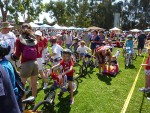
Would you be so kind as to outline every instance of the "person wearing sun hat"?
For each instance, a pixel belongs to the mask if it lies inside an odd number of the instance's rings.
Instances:
[[[26,81],[30,76],[31,80],[32,92],[32,96],[36,97],[37,95],[37,79],[38,71],[37,54],[37,41],[35,37],[35,35],[31,28],[30,24],[26,23],[24,23],[21,27],[20,35],[17,39],[15,44],[16,44],[15,52],[11,55],[11,58],[16,61],[16,60],[20,59],[21,56],[21,68],[20,73],[21,79],[24,85],[26,84]]]
[[[38,42],[37,43],[37,48],[38,52],[37,59],[39,71],[39,75],[40,74],[42,79],[44,83],[44,85],[43,89],[45,90],[46,89],[48,84],[47,84],[44,72],[43,71],[43,66],[42,68],[43,64],[41,63],[43,63],[42,54],[44,50],[45,46],[44,47],[44,43],[43,39],[44,41],[42,34],[42,32],[38,30],[35,32],[35,36]]]
[[[17,65],[18,69],[21,65],[20,61],[17,61],[16,64],[13,60],[12,61],[10,56],[11,54],[12,52],[13,54],[15,47],[16,37],[14,33],[10,31],[14,26],[11,26],[9,22],[2,22],[1,25],[0,40],[5,40],[9,41],[9,45],[11,46],[11,51],[10,52],[6,57],[6,59],[10,61],[16,68]]]

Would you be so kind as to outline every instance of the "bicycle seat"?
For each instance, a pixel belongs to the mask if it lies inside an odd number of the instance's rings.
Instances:
[[[31,96],[26,99],[22,101],[22,103],[26,103],[29,104],[34,102],[35,101],[35,97],[33,96]]]

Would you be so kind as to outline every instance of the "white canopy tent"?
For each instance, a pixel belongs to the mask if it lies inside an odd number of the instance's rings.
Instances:
[[[30,27],[36,28],[40,27],[40,26],[32,22],[28,23],[32,26]]]
[[[146,30],[143,31],[145,32],[150,32],[150,29],[146,29]]]
[[[53,29],[62,29],[62,27],[57,24],[56,23],[53,27],[52,25]]]
[[[133,29],[129,31],[133,32],[140,32],[142,30],[136,29]]]
[[[109,30],[112,31],[120,31],[122,30],[116,27],[113,28]]]
[[[48,28],[54,28],[52,26],[45,24],[44,24],[39,27]]]

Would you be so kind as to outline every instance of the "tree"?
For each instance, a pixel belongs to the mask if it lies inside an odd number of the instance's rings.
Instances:
[[[61,24],[65,24],[66,22],[65,12],[66,12],[65,6],[65,2],[51,2],[46,4],[45,5],[45,11],[48,12],[49,12],[50,16],[51,17],[52,17],[56,18],[57,22],[57,23],[61,25]]]
[[[6,0],[4,1],[0,0],[0,7],[2,15],[3,21],[6,21],[7,19],[7,14],[9,13],[11,14],[13,19],[17,22],[18,22],[18,17],[20,13],[23,17],[24,15],[24,20],[25,18],[27,22],[29,22],[33,20],[38,18],[39,14],[43,11],[44,6],[41,1],[42,0]],[[27,14],[27,18],[26,16]]]

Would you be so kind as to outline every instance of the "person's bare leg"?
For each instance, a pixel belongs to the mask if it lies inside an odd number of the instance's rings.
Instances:
[[[44,83],[46,83],[46,78],[44,73],[43,70],[39,70],[39,73]]]
[[[35,76],[31,76],[31,80],[32,92],[32,96],[36,97],[37,95],[37,75]]]
[[[21,80],[24,86],[25,86],[27,79],[28,78],[22,78],[21,76]],[[24,99],[26,98],[26,94],[23,94],[25,95],[21,98]]]
[[[72,81],[68,81],[69,85],[70,93],[70,100],[73,100],[73,92]]]

